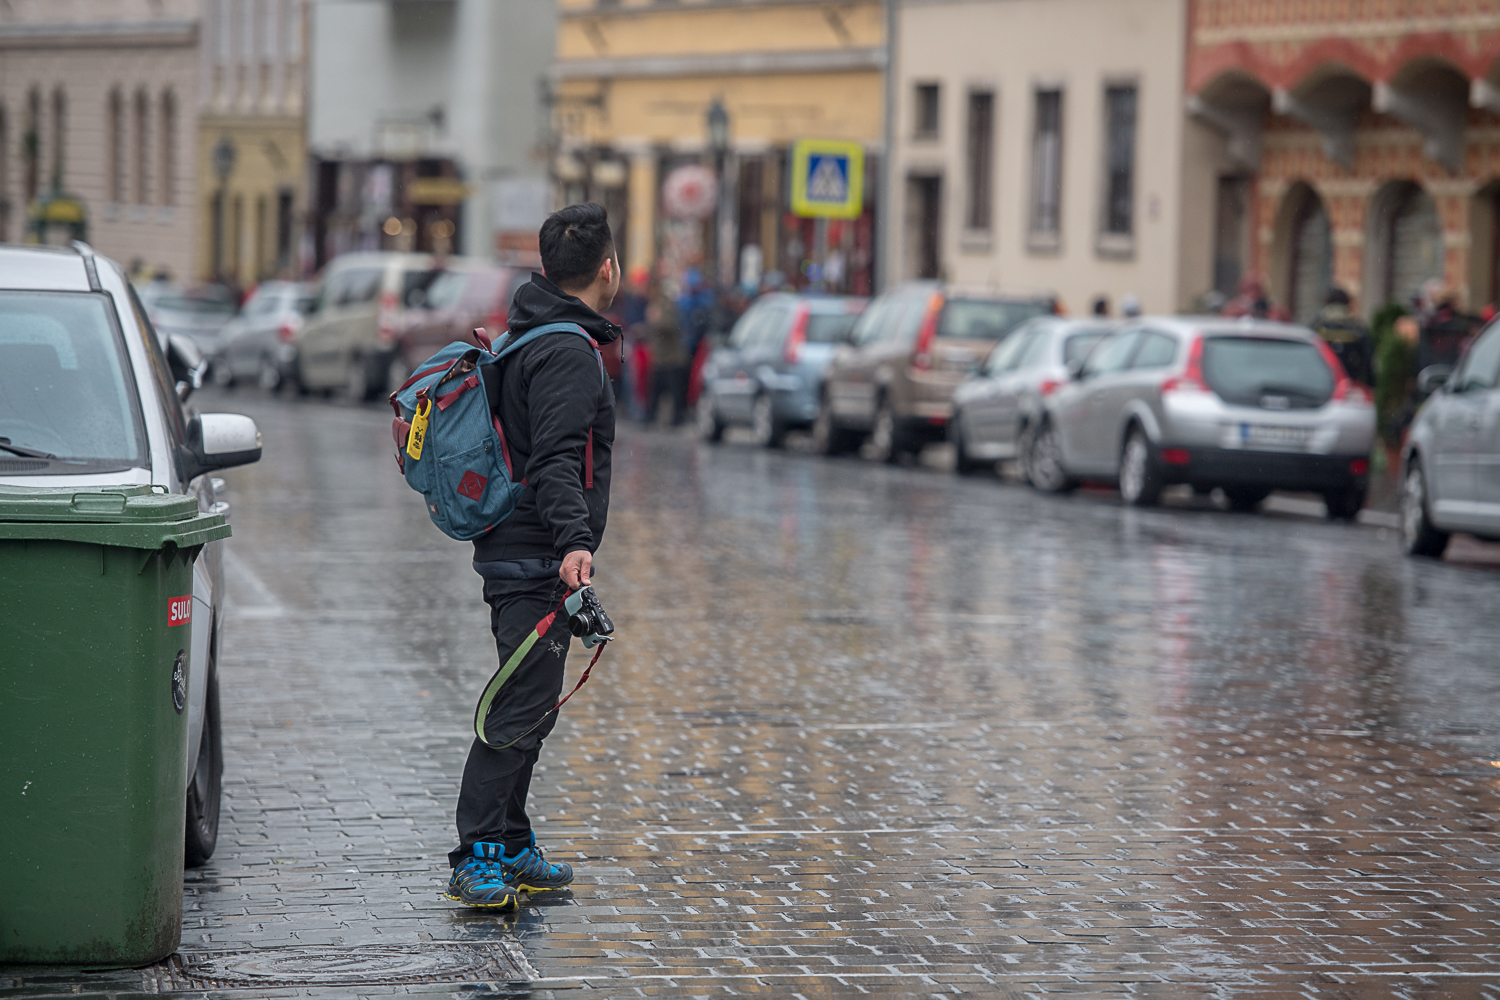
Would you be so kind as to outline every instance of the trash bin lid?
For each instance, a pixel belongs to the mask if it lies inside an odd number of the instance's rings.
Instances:
[[[163,488],[150,486],[52,487],[28,487],[0,486],[0,522],[97,523],[154,523],[183,521],[199,514],[196,497],[168,492]]]
[[[50,539],[156,550],[170,544],[187,549],[230,536],[230,528],[222,514],[200,513],[196,496],[171,493],[158,486],[41,487],[0,486],[0,539]]]

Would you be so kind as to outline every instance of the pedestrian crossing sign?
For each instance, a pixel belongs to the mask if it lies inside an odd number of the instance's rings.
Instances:
[[[852,219],[861,216],[863,209],[863,183],[864,151],[860,143],[848,141],[808,139],[795,142],[792,156],[792,211],[798,216]]]

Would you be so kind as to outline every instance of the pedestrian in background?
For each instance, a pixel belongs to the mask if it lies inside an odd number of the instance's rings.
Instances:
[[[657,419],[664,399],[670,402],[670,424],[677,427],[685,420],[688,406],[687,395],[691,357],[684,342],[677,302],[660,290],[648,307],[647,322],[652,359],[651,389],[646,410],[646,420],[651,423]]]
[[[525,809],[534,766],[557,717],[551,710],[560,695],[571,636],[559,623],[538,641],[531,638],[540,621],[557,610],[568,593],[590,583],[592,565],[608,516],[615,401],[594,346],[571,330],[545,334],[486,370],[484,383],[518,480],[528,485],[512,515],[474,542],[474,567],[484,579],[484,593],[502,667],[486,688],[487,692],[515,655],[522,658],[496,692],[482,724],[485,738],[473,741],[463,775],[456,812],[459,845],[448,855],[453,872],[445,895],[468,906],[514,910],[521,892],[560,890],[573,882],[572,867],[545,861]],[[508,330],[515,338],[546,324],[573,323],[602,347],[617,340],[621,330],[603,317],[620,287],[618,264],[605,210],[593,203],[569,206],[548,217],[538,234],[543,272],[517,288],[508,315]]]
[[[1415,357],[1421,328],[1416,317],[1405,315],[1394,320],[1391,334],[1383,339],[1376,358],[1377,381],[1376,388],[1377,432],[1385,446],[1390,459],[1390,468],[1398,467],[1401,446],[1407,429],[1415,413],[1416,378]]]
[[[1347,375],[1355,381],[1370,387],[1374,387],[1374,343],[1369,327],[1352,312],[1348,293],[1335,285],[1327,293],[1326,302],[1313,321],[1312,328],[1337,356]]]

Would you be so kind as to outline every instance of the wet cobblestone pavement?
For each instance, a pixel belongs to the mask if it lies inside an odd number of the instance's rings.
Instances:
[[[221,672],[226,724],[226,804],[218,854],[186,880],[186,922],[179,959],[146,973],[0,969],[0,998],[65,995],[687,997],[972,996],[997,997],[1500,997],[1500,768],[1500,579],[1493,548],[1470,543],[1446,564],[1403,560],[1389,531],[1273,512],[1241,516],[1202,507],[1128,511],[1107,493],[1048,499],[996,480],[699,443],[686,435],[623,430],[611,522],[595,580],[622,633],[545,746],[531,798],[542,845],[580,871],[575,891],[505,918],[462,909],[439,898],[473,700],[495,657],[467,546],[443,539],[395,471],[381,411],[244,396],[202,399],[200,407],[250,411],[267,436],[265,461],[231,474],[230,606]],[[301,984],[270,988],[275,968],[303,968]]]

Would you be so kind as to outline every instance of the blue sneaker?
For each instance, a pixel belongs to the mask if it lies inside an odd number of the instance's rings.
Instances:
[[[445,893],[445,897],[471,907],[490,908],[508,912],[516,910],[519,904],[518,890],[508,879],[499,859],[503,853],[503,845],[492,843],[476,843],[473,847],[473,857],[466,859],[455,868]]]
[[[533,833],[531,846],[513,855],[503,854],[500,859],[505,878],[520,890],[528,892],[542,892],[560,890],[570,885],[574,877],[571,867],[564,863],[553,864],[546,861],[540,848],[535,846],[535,837]]]

